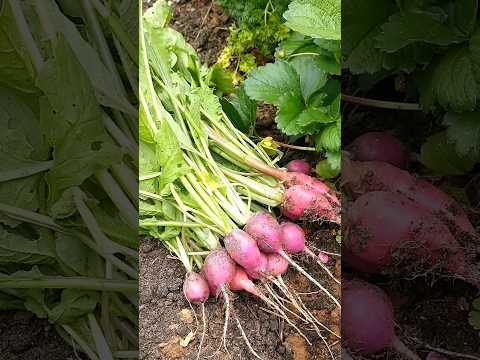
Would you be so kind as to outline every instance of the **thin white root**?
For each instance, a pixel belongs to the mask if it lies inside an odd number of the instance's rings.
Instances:
[[[263,360],[256,352],[251,345],[251,344],[243,329],[240,322],[235,314],[234,313],[234,317],[236,321],[238,329],[239,329],[246,344],[251,353],[258,359],[261,360]]]
[[[281,252],[281,256],[291,264],[295,269],[303,274],[308,279],[314,284],[322,290],[340,309],[342,307],[341,306],[338,300],[324,287],[316,280],[309,274],[299,265],[287,255],[285,253]]]
[[[338,284],[341,284],[339,280],[336,279],[336,278],[326,266],[318,259],[317,255],[310,250],[311,249],[306,248],[306,254],[315,259],[316,262],[329,276],[331,278]]]
[[[222,288],[222,292],[224,296],[226,306],[225,313],[225,320],[222,338],[223,346],[228,354],[228,350],[226,344],[226,339],[230,315],[230,301],[229,296],[227,290],[223,289]]]
[[[205,306],[202,302],[201,307],[202,315],[203,329],[201,338],[197,355],[196,360],[199,360],[200,356],[204,341],[204,339],[206,332],[206,321]]]
[[[393,340],[391,345],[394,350],[408,358],[414,360],[420,360],[420,357],[412,351],[396,336],[395,336]]]
[[[285,313],[278,305],[274,303],[264,296],[265,299],[261,299],[263,300],[281,314],[276,316],[278,316],[286,321],[291,326],[297,331],[297,333],[303,337],[309,345],[312,345],[308,338],[304,335],[302,331],[293,323]]]
[[[435,351],[435,352],[455,357],[470,359],[475,360],[480,360],[480,357],[470,354],[455,352],[435,347],[431,346],[427,344],[423,344],[423,347],[427,348],[428,350]]]

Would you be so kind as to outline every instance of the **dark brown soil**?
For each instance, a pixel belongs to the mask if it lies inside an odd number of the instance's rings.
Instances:
[[[182,286],[185,273],[179,261],[172,258],[157,239],[145,239],[141,241],[140,254],[141,267],[140,280],[140,339],[141,359],[148,360],[196,359],[202,330],[200,308],[196,307],[192,310],[183,295]],[[236,314],[252,346],[263,360],[293,359],[298,360],[317,360],[330,358],[326,348],[315,334],[307,329],[302,329],[312,342],[311,347],[284,322],[262,310],[263,303],[247,294],[235,294],[232,314]],[[254,358],[248,349],[240,332],[231,319],[227,337],[227,347],[230,357],[221,345],[225,308],[223,300],[210,299],[205,306],[207,317],[207,330],[200,359],[207,359],[210,355],[215,354],[212,359],[231,359],[248,360]],[[339,316],[324,296],[313,294],[302,297],[307,306],[334,331],[338,333]],[[316,291],[305,277],[291,270],[284,279],[288,285],[303,293]],[[326,230],[312,234],[316,247],[335,251],[336,245],[331,243],[333,231]],[[331,283],[316,267],[297,259],[303,266],[338,297],[340,288],[332,289]],[[187,346],[183,347],[179,344],[191,332],[197,333]],[[331,348],[338,358],[339,349],[338,343]],[[335,343],[337,339],[327,338],[330,345]],[[196,315],[200,323],[198,327],[195,321]]]
[[[174,16],[171,26],[184,35],[188,43],[195,47],[199,55],[202,62],[211,65],[215,63],[220,53],[226,45],[226,40],[228,36],[228,28],[231,21],[228,15],[225,14],[222,9],[211,0],[181,0],[173,2]]]
[[[48,321],[36,318],[32,313],[19,311],[15,312],[0,312],[0,359],[5,360],[71,360],[84,358],[79,354],[75,354],[70,344],[60,337],[54,327]]]

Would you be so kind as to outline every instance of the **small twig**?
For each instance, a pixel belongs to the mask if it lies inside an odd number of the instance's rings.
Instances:
[[[298,146],[293,145],[279,142],[274,140],[275,143],[281,147],[283,147],[296,150],[307,151],[317,152],[316,148],[312,147],[308,147]]]
[[[194,43],[196,43],[203,29],[203,27],[208,16],[211,10],[213,5],[213,1],[211,1],[209,8],[208,8],[206,13],[203,18],[196,36],[193,42]]]
[[[421,111],[422,109],[418,103],[406,103],[386,101],[365,98],[342,94],[341,97],[342,101],[353,103],[361,105],[374,107],[379,108],[395,110],[416,111]]]

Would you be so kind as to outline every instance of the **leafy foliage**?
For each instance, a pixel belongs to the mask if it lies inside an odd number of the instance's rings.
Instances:
[[[276,122],[279,129],[287,135],[294,136],[310,135],[317,149],[327,155],[328,161],[317,167],[319,175],[328,178],[337,176],[340,169],[339,153],[341,144],[340,87],[340,81],[335,77],[341,73],[340,56],[340,2],[296,0],[291,3],[288,10],[284,15],[287,20],[287,25],[296,30],[301,30],[305,33],[294,32],[282,42],[277,50],[277,61],[254,70],[245,81],[245,89],[248,95],[255,100],[275,105],[277,109]],[[304,16],[307,9],[310,16]],[[323,21],[316,19],[319,15]]]
[[[446,174],[458,174],[468,172],[479,159],[480,138],[478,135],[480,120],[476,115],[478,111],[480,91],[480,31],[478,27],[478,0],[454,1],[385,1],[371,0],[361,1],[345,0],[343,4],[344,36],[342,50],[347,68],[354,74],[371,74],[371,78],[381,79],[393,74],[406,73],[420,80],[415,83],[423,111],[439,115],[438,127],[446,128],[445,133],[436,135],[426,141],[422,149],[424,163],[433,170]],[[437,149],[442,144],[457,154],[446,156],[449,160],[441,163],[438,154],[432,153],[433,149]],[[442,123],[442,114],[446,114]]]
[[[120,320],[131,332],[135,329],[137,280],[138,270],[135,259],[137,245],[135,199],[128,196],[136,193],[130,182],[135,181],[136,143],[132,130],[136,124],[137,57],[126,51],[135,47],[134,24],[123,24],[118,17],[129,9],[109,8],[109,22],[93,8],[85,9],[90,3],[45,0],[38,2],[2,1],[0,13],[0,130],[0,160],[2,164],[0,172],[0,306],[4,309],[26,310],[48,320],[71,335],[76,348],[93,358],[111,358],[117,350],[137,350],[137,344],[106,341],[105,334],[121,333],[125,328],[116,327]],[[97,349],[95,338],[105,343],[102,349]],[[98,40],[105,38],[110,47]],[[110,20],[119,26],[112,28]]]

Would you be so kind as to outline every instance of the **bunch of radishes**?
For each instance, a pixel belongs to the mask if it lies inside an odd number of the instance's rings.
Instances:
[[[344,158],[342,169],[342,187],[353,200],[344,217],[344,255],[350,266],[358,272],[399,274],[430,270],[436,267],[453,277],[459,278],[480,287],[480,273],[472,255],[465,252],[459,241],[478,242],[480,238],[460,205],[449,196],[430,183],[418,178],[404,170],[408,166],[409,155],[402,143],[391,135],[376,132],[362,135],[348,147],[349,153]],[[392,348],[412,359],[419,359],[395,336],[393,308],[387,295],[377,286],[358,280],[342,282],[342,330],[344,342],[353,354],[370,355]]]
[[[390,135],[383,141],[371,142],[371,147],[380,146],[377,152],[371,149],[367,157],[360,149],[364,148],[357,143],[371,140],[371,136],[363,136],[356,140],[351,148],[354,158],[366,159],[369,161],[353,161],[346,158],[342,171],[342,187],[355,200],[348,210],[345,226],[344,248],[347,261],[356,270],[364,272],[399,272],[426,271],[437,267],[453,277],[462,279],[480,287],[480,273],[478,267],[474,262],[474,254],[466,252],[459,241],[465,244],[480,241],[480,236],[475,230],[461,206],[451,197],[427,181],[423,180],[391,164],[405,165],[407,154],[404,148],[397,145],[388,147],[384,144],[391,140]],[[377,139],[382,138],[381,134],[375,133]],[[384,152],[379,151],[384,147]]]

